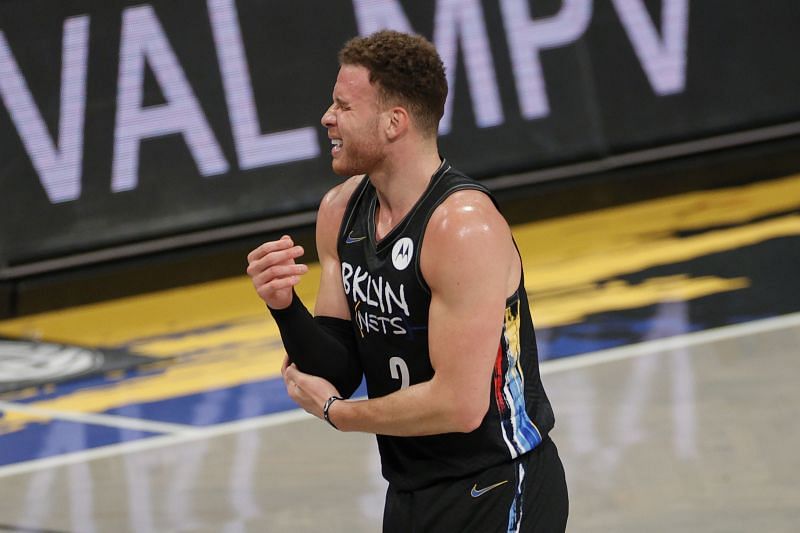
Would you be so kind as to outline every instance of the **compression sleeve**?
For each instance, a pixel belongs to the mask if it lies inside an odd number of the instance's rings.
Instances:
[[[363,373],[358,356],[354,331],[350,321],[331,317],[312,317],[297,295],[293,294],[292,302],[287,308],[279,310],[268,308],[278,326],[285,349],[290,359],[302,371],[325,379],[332,383],[344,398],[350,397],[360,384]]]

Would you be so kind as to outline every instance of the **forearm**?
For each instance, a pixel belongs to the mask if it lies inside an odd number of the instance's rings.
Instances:
[[[477,391],[473,394],[460,393],[434,380],[414,385],[383,397],[366,400],[348,401],[337,401],[330,407],[329,416],[338,429],[342,431],[356,431],[395,436],[420,436],[454,432],[470,432],[480,425],[488,409],[489,391]]]
[[[354,336],[349,321],[327,317],[312,317],[295,293],[290,306],[280,310],[269,309],[278,326],[287,354],[301,371],[323,378],[332,383],[344,397],[349,397],[361,383],[362,371],[358,357]]]

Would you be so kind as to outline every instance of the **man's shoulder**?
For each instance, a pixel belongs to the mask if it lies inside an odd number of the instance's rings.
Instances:
[[[329,190],[324,196],[320,204],[318,216],[326,218],[331,217],[338,219],[342,217],[353,194],[365,177],[364,175],[357,175],[348,179]]]
[[[436,208],[433,212],[428,223],[429,229],[447,234],[461,232],[467,227],[476,226],[491,229],[496,227],[505,231],[508,225],[494,201],[485,190],[472,188],[468,188],[455,191],[448,195]]]
[[[493,248],[495,243],[507,242],[510,234],[509,225],[498,209],[491,197],[481,190],[465,189],[451,193],[434,211],[427,224],[423,246],[434,255],[451,253],[463,247],[470,248]]]
[[[497,208],[491,197],[481,190],[466,189],[454,192],[443,201],[432,214],[425,232],[420,259],[421,272],[432,292],[444,293],[461,292],[465,284],[471,284],[469,275],[462,275],[466,265],[472,273],[479,272],[486,276],[485,280],[507,284],[501,288],[509,295],[516,286],[518,278],[510,281],[512,261],[516,256],[510,227]]]

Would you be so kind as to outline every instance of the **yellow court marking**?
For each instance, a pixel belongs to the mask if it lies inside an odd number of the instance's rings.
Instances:
[[[283,360],[283,350],[266,353],[257,346],[242,346],[220,357],[193,363],[165,366],[163,373],[131,378],[118,382],[92,388],[82,389],[71,394],[29,404],[39,408],[65,412],[101,412],[131,404],[152,402],[235,386],[275,376]],[[43,417],[23,412],[9,411],[0,420],[0,433],[18,430],[28,422],[41,421]]]
[[[635,285],[614,278],[653,267],[676,263],[781,237],[800,236],[800,215],[790,212],[800,209],[800,175],[742,187],[693,193],[513,227],[523,258],[536,326],[556,326],[578,322],[591,313],[635,308],[671,300],[687,300],[748,287],[747,278],[724,279],[714,276],[695,278],[687,273],[650,279]],[[125,380],[108,387],[80,391],[35,405],[54,410],[98,412],[128,404],[170,398],[270,378],[278,375],[283,355],[277,329],[245,276],[31,316],[0,322],[0,334],[95,346],[127,346],[142,354],[163,357],[180,356],[180,364],[168,365],[158,374]],[[319,280],[319,265],[313,265],[297,291],[311,309]],[[709,229],[718,228],[681,239],[676,232]],[[27,419],[21,413],[5,421],[17,424]],[[745,222],[771,216],[757,223]]]
[[[594,250],[578,257],[566,258],[558,264],[543,265],[535,260],[524,259],[526,278],[526,288],[535,294],[541,292],[546,298],[546,291],[559,290],[569,287],[593,282],[666,264],[683,262],[707,255],[752,245],[774,238],[800,235],[800,215],[788,215],[755,224],[711,232],[688,238],[664,238],[652,241],[632,242],[626,246],[604,251]]]

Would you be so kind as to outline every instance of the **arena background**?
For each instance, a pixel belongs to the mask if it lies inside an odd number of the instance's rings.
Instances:
[[[143,290],[230,274],[241,267],[240,250],[286,228],[309,228],[320,196],[338,180],[329,169],[329,143],[318,119],[328,103],[337,68],[335,53],[349,37],[387,27],[418,32],[434,40],[447,65],[451,92],[441,130],[441,150],[457,167],[487,182],[507,203],[510,216],[527,219],[545,216],[570,200],[555,196],[533,205],[518,199],[551,190],[533,183],[615,173],[625,176],[614,198],[702,184],[693,164],[675,164],[676,158],[795,136],[800,129],[800,69],[791,67],[800,38],[796,28],[800,5],[792,0],[775,0],[768,5],[745,0],[500,1],[452,0],[424,4],[391,0],[340,2],[263,2],[235,0],[126,2],[7,0],[0,3],[0,199],[0,317],[24,314],[59,305],[118,295],[120,290]],[[167,275],[141,276],[141,266],[170,265]],[[141,279],[122,284],[110,281],[134,270]],[[791,151],[779,143],[772,153],[791,158]],[[729,167],[738,169],[743,151],[737,150]]]
[[[330,171],[328,139],[318,120],[328,104],[337,68],[335,53],[349,37],[386,27],[420,32],[434,41],[448,66],[451,94],[441,132],[442,155],[492,188],[520,249],[536,335],[540,372],[557,417],[553,433],[570,485],[570,533],[663,531],[796,532],[800,500],[796,377],[800,371],[800,73],[794,55],[800,44],[800,3],[788,0],[441,0],[267,1],[245,0],[0,0],[0,531],[212,531],[373,532],[379,530],[386,487],[371,434],[341,434],[296,407],[287,396],[280,372],[285,354],[278,330],[244,272],[248,250],[287,232],[306,247],[309,271],[295,289],[312,309],[321,273],[314,256],[313,227],[318,199],[339,180]]]

